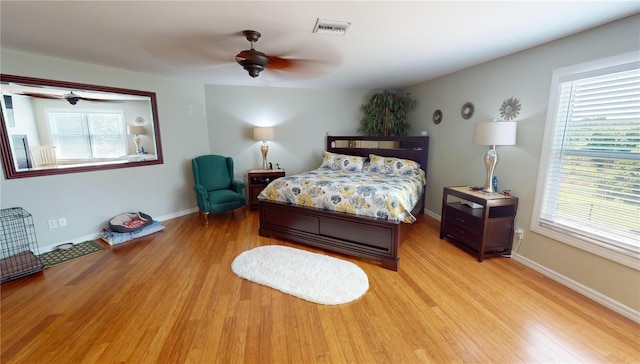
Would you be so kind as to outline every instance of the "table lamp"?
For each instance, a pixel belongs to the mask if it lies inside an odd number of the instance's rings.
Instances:
[[[475,124],[473,139],[473,144],[478,145],[489,145],[490,147],[484,157],[484,161],[487,173],[486,180],[482,191],[486,194],[492,194],[496,192],[493,187],[492,183],[494,172],[498,159],[496,148],[497,145],[516,145],[516,122],[499,122],[495,120],[492,122],[480,122]]]
[[[140,144],[140,140],[139,136],[140,134],[144,134],[145,131],[144,126],[135,126],[131,125],[127,127],[128,131],[128,135],[135,135],[133,140],[136,146],[136,154],[140,154],[141,153]]]
[[[262,140],[261,151],[263,159],[262,169],[266,170],[268,169],[267,164],[267,160],[268,146],[266,141],[274,139],[275,135],[275,131],[273,127],[254,127],[253,130],[253,134],[254,140],[258,141]]]

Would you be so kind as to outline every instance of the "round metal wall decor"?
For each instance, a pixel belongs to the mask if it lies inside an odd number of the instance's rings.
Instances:
[[[462,118],[466,120],[471,118],[473,116],[475,109],[473,103],[469,102],[467,102],[462,106],[461,110],[461,114]]]
[[[438,109],[438,110],[435,111],[433,115],[433,120],[434,124],[438,125],[442,121],[443,117],[442,111]]]
[[[503,102],[500,108],[500,114],[503,119],[507,121],[511,120],[516,118],[520,112],[521,106],[517,98],[509,98]]]

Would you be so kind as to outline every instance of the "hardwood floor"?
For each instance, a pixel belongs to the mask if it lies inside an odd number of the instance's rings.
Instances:
[[[479,264],[474,257],[438,237],[439,222],[421,215],[400,251],[401,261],[398,273],[381,268],[377,263],[331,254],[355,262],[369,275],[370,289],[361,299],[344,305],[326,306],[310,303],[234,276],[229,265],[240,252],[260,245],[281,244],[319,252],[298,244],[258,237],[258,212],[248,212],[245,218],[239,211],[211,216],[209,228],[202,227],[196,214],[163,222],[167,230],[47,269],[43,272],[1,285],[1,363],[298,363],[411,363],[422,362],[517,363],[638,362],[640,358],[640,325],[613,312],[508,258],[491,258]]]

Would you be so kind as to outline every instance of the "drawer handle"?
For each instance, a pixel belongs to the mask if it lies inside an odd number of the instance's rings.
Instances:
[[[456,228],[455,227],[455,231],[460,234],[463,235],[464,235],[464,230],[463,230]]]
[[[455,220],[463,223],[465,222],[465,219],[459,218],[460,217],[455,217]]]

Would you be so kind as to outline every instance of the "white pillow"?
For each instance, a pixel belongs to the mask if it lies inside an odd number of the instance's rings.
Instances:
[[[339,171],[360,172],[362,171],[366,157],[355,156],[342,154],[338,154],[325,151],[323,151],[323,161],[321,165],[318,169]]]
[[[398,175],[405,175],[420,176],[420,164],[411,160],[392,157],[386,157],[370,154],[369,157],[369,161],[364,168],[363,171],[369,173],[374,173]]]

